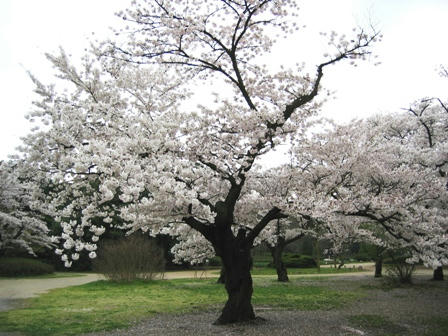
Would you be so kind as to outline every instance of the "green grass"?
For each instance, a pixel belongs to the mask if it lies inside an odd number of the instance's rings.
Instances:
[[[255,288],[253,296],[253,303],[257,306],[265,306],[276,307],[285,309],[310,310],[328,310],[339,307],[363,295],[360,291],[343,291],[331,289],[323,286],[308,285],[308,283],[298,279],[292,279],[287,283],[280,283],[271,278],[259,278],[255,280]]]
[[[435,317],[428,321],[425,321],[425,324],[432,325],[431,331],[425,334],[425,336],[444,336],[448,335],[448,317]]]
[[[127,327],[139,320],[161,313],[181,313],[213,309],[220,310],[227,299],[224,287],[215,283],[216,280],[179,279],[179,280],[162,280],[150,282],[137,281],[129,284],[120,284],[104,281],[99,281],[79,286],[53,290],[37,298],[30,299],[26,308],[4,312],[0,312],[0,331],[17,331],[29,335],[74,335],[87,332]],[[360,293],[333,290],[328,288],[308,285],[296,279],[287,284],[279,283],[271,278],[260,278],[255,280],[255,288],[253,296],[253,305],[258,306],[268,306],[289,309],[314,310],[335,308],[360,296]]]
[[[62,272],[56,272],[54,273],[41,275],[29,276],[6,277],[0,277],[0,280],[15,279],[44,279],[59,278],[78,277],[85,276],[88,274],[86,273],[82,273]]]
[[[288,275],[300,275],[317,274],[315,275],[322,274],[333,274],[348,273],[364,271],[366,270],[360,270],[356,268],[343,268],[339,269],[335,268],[321,267],[320,271],[316,268],[287,268]],[[268,275],[276,275],[276,271],[274,268],[262,267],[254,267],[251,273],[253,276]]]
[[[370,330],[373,334],[384,335],[402,335],[406,330],[406,329],[390,321],[385,317],[380,315],[370,314],[362,314],[360,315],[353,315],[348,317],[348,319],[354,326]]]
[[[383,325],[388,323],[388,322],[383,316],[377,315],[370,315],[364,314],[362,315],[355,315],[348,317],[349,321],[362,327],[369,328],[381,328]]]
[[[268,264],[272,262],[272,256],[269,254],[263,254],[261,255],[257,255],[253,256],[253,265],[256,267],[267,267],[268,265]]]

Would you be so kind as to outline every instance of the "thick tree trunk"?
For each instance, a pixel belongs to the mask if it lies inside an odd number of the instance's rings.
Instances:
[[[273,247],[269,246],[270,251],[273,259],[273,263],[277,273],[278,281],[281,282],[288,282],[289,280],[286,267],[285,267],[283,262],[282,260],[282,256],[285,245],[280,243],[279,241],[277,245]]]
[[[441,267],[439,267],[435,269],[433,273],[433,279],[431,280],[439,281],[443,281],[444,279],[443,268]]]
[[[382,269],[383,259],[380,255],[375,261],[375,272],[374,277],[377,278],[382,277]]]
[[[222,266],[220,271],[220,275],[217,281],[218,284],[225,284],[226,273],[225,270],[224,266]]]
[[[240,226],[236,236],[232,229],[232,225],[235,225],[233,214],[234,210],[234,206],[239,196],[243,183],[237,184],[232,180],[232,187],[227,197],[225,202],[219,200],[212,208],[217,213],[213,224],[207,225],[191,216],[183,218],[184,222],[201,233],[213,246],[217,256],[221,258],[223,267],[225,268],[225,288],[228,295],[228,299],[220,315],[215,324],[225,324],[237,322],[249,321],[255,319],[255,315],[251,301],[253,290],[252,278],[250,273],[252,265],[251,250],[254,240],[265,226],[272,220],[280,218],[287,218],[281,212],[279,208],[274,207],[264,216],[254,228],[250,229]],[[189,206],[190,213],[193,206]]]
[[[225,287],[228,295],[228,299],[224,307],[220,316],[214,324],[225,324],[237,322],[247,321],[255,319],[255,314],[251,302],[253,290],[253,285],[250,271],[252,262],[249,248],[242,248],[238,249],[226,249],[225,253],[221,256],[225,267]]]

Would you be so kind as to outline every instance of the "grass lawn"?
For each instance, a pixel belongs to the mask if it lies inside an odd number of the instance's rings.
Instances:
[[[349,268],[341,268],[341,269],[326,267],[321,267],[319,271],[317,268],[287,268],[288,275],[298,275],[317,274],[315,275],[324,274],[329,274],[350,273],[355,272],[366,271],[365,269]],[[251,273],[253,276],[262,275],[276,275],[276,271],[274,268],[264,267],[254,267]]]
[[[4,312],[0,312],[0,331],[19,331],[27,335],[74,335],[86,332],[124,328],[142,319],[161,313],[179,313],[221,309],[227,298],[224,287],[215,283],[217,279],[180,279],[178,280],[161,280],[150,282],[137,281],[129,284],[120,284],[103,281],[99,281],[79,286],[53,290],[37,298],[30,299],[26,308]],[[361,292],[336,290],[295,279],[288,283],[278,283],[272,278],[254,278],[253,305],[258,306],[265,306],[289,309],[311,310],[336,308],[361,296]]]
[[[351,315],[348,319],[353,325],[364,328],[372,330],[377,334],[378,333],[382,335],[400,335],[406,332],[406,329],[397,324],[393,323],[387,318],[383,316],[374,314],[362,314],[360,315]]]
[[[354,315],[347,317],[351,325],[355,327],[370,330],[371,335],[392,336],[407,335],[407,329],[400,324],[392,321],[388,318],[377,314],[362,314],[358,315]],[[444,336],[448,335],[448,317],[435,317],[431,318],[419,319],[418,324],[430,326],[427,331],[422,333],[422,336]]]
[[[421,321],[424,323],[435,326],[427,336],[438,336],[444,336],[448,335],[448,317],[444,316],[446,317],[434,317],[430,319],[427,321]]]
[[[411,335],[426,336],[448,336],[448,319],[443,312],[448,298],[448,284],[444,282],[432,282],[423,274],[415,284],[404,286],[395,286],[372,277],[355,277],[346,279],[339,277],[318,277],[316,271],[306,270],[304,274],[316,274],[316,276],[292,277],[289,283],[277,283],[274,269],[255,269],[253,301],[255,309],[266,312],[279,310],[296,311],[305,318],[297,324],[306,323],[308,315],[313,320],[317,316],[329,314],[334,317],[335,327],[347,326],[374,336],[409,335],[409,331],[415,331]],[[158,280],[150,282],[136,281],[125,285],[106,281],[98,281],[83,285],[53,290],[36,298],[28,299],[22,308],[0,313],[0,331],[18,332],[24,335],[77,335],[90,332],[126,328],[157,314],[168,314],[165,319],[172,321],[171,314],[210,312],[217,317],[226,300],[226,293],[223,286],[216,284],[216,279],[178,279],[174,280]],[[321,273],[335,271],[334,269],[322,268]],[[253,328],[248,324],[247,329]],[[295,269],[299,272],[304,269]]]

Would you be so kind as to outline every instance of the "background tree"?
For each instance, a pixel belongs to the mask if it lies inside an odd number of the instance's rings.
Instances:
[[[312,181],[318,188],[308,188],[315,193],[294,202],[294,211],[312,211],[317,218],[324,216],[328,219],[336,214],[340,214],[362,218],[382,228],[385,232],[385,240],[389,245],[392,241],[397,247],[412,249],[412,257],[407,260],[414,263],[421,259],[426,265],[436,268],[446,263],[446,210],[437,205],[445,198],[445,180],[434,173],[431,162],[435,157],[425,155],[426,151],[412,144],[416,133],[409,130],[405,115],[376,117],[366,121],[356,121],[344,126],[338,126],[327,132],[316,136],[306,145],[307,149],[302,148],[298,151],[297,158],[306,153],[309,157],[305,157],[302,161],[310,172],[311,179],[297,179],[301,183]],[[306,186],[300,189],[307,190]]]
[[[256,213],[261,209],[265,209],[269,208],[269,204],[276,204],[284,208],[287,201],[290,186],[289,183],[289,166],[283,165],[278,167],[267,170],[263,169],[253,169],[251,174],[249,183],[253,186],[252,195],[244,206],[248,215],[261,217],[263,213]],[[286,247],[304,236],[305,228],[301,218],[296,218],[289,216],[285,219],[278,219],[269,223],[263,231],[259,235],[259,240],[266,244],[272,257],[272,263],[276,270],[278,281],[283,282],[289,281],[287,270],[283,261],[283,253]],[[246,210],[252,209],[251,212]]]
[[[20,170],[17,163],[0,161],[0,256],[3,256],[8,250],[17,253],[25,251],[35,257],[35,250],[41,248],[51,248],[52,244],[49,235],[49,231],[42,215],[39,211],[32,199],[30,184],[26,177],[20,175]]]
[[[381,243],[373,244],[372,242],[364,243],[360,246],[360,249],[357,256],[361,256],[363,259],[372,260],[375,262],[375,266],[374,277],[378,278],[383,276],[383,262],[389,247],[386,233],[384,229],[374,223],[362,223],[362,225],[376,237],[378,237],[378,241]]]
[[[415,133],[412,138],[414,145],[421,149],[423,157],[423,164],[430,164],[434,170],[441,178],[445,178],[448,191],[448,180],[446,179],[448,168],[448,146],[447,148],[448,137],[447,133],[448,129],[448,105],[438,98],[425,98],[415,103],[407,109],[409,119],[409,131]],[[438,266],[434,271],[433,280],[443,280],[443,266]],[[447,198],[446,196],[437,202],[437,206],[446,209],[447,207]],[[442,67],[441,72],[442,76],[448,77],[448,73],[446,69]],[[448,232],[448,227],[445,223],[445,233]]]
[[[266,243],[271,254],[273,264],[276,270],[277,276],[277,280],[281,282],[288,282],[289,280],[286,268],[283,261],[283,253],[285,249],[288,245],[293,243],[303,237],[304,235],[303,231],[294,227],[293,223],[298,221],[293,219],[291,220],[294,222],[285,224],[279,219],[275,223],[270,225],[274,227],[271,230],[267,229],[263,235],[267,235]]]

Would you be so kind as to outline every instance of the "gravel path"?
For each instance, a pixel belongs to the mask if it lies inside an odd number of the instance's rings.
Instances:
[[[101,276],[97,274],[87,274],[82,276],[76,277],[48,278],[44,279],[0,279],[0,311],[11,309],[19,305],[23,299],[37,296],[46,292],[51,289],[60,288],[83,284],[101,279]]]
[[[0,280],[0,298],[19,299],[34,297],[46,292],[51,289],[56,288],[60,288],[83,284],[101,279],[101,276],[97,274],[87,274],[77,277],[44,278],[40,279],[26,279],[22,278],[18,279],[4,279]]]

